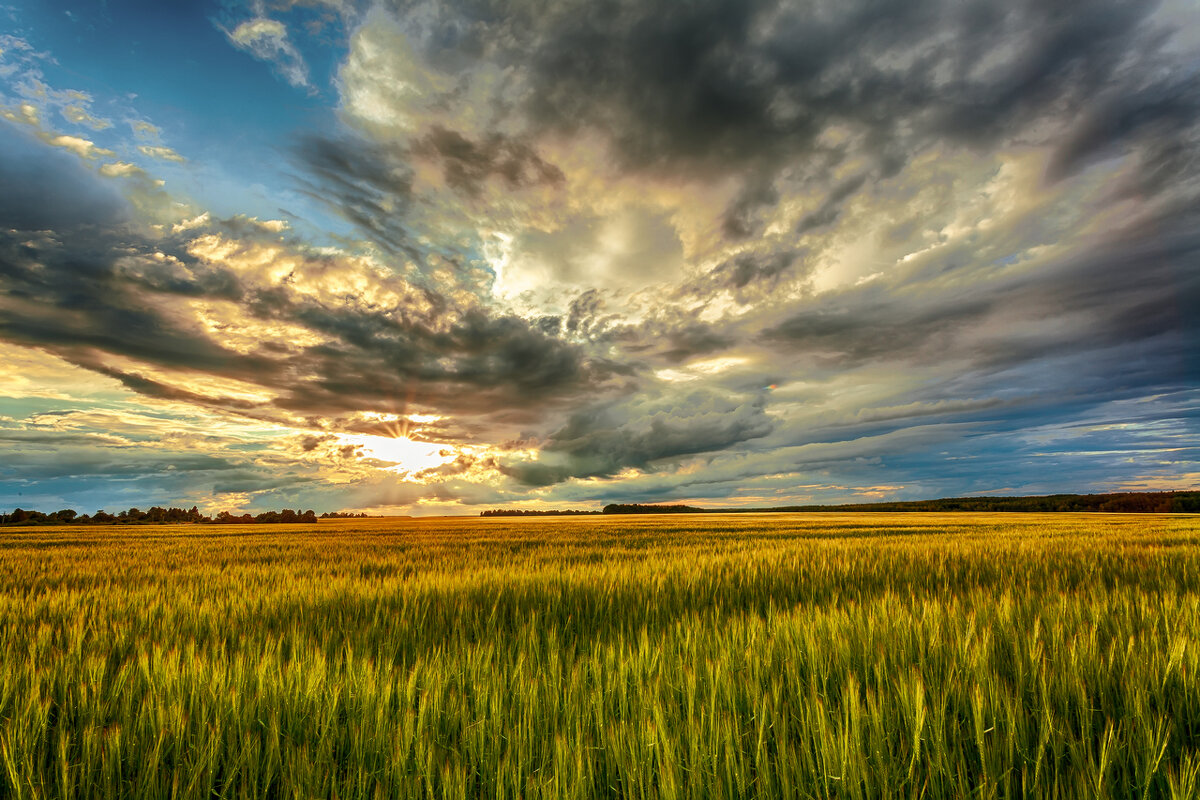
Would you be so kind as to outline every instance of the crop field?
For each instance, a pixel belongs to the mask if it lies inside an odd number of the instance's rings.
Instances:
[[[335,521],[304,525],[0,528],[0,798],[517,798],[1200,797],[1200,517],[1140,515],[799,514]]]

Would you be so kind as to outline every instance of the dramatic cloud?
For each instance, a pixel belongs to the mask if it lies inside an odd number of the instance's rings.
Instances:
[[[273,64],[283,78],[294,87],[307,87],[309,83],[307,67],[300,53],[289,39],[285,24],[262,16],[240,23],[232,31],[226,31],[229,41],[237,47],[259,59]]]
[[[522,0],[384,0],[367,3],[256,3],[227,8],[209,31],[228,56],[202,55],[197,75],[245,75],[221,90],[241,129],[166,111],[192,104],[211,114],[211,91],[179,80],[177,101],[135,81],[112,97],[75,88],[68,42],[34,42],[23,26],[0,43],[0,345],[30,367],[0,403],[2,446],[27,473],[0,477],[44,497],[98,497],[128,475],[164,473],[156,491],[239,508],[289,504],[463,511],[479,504],[556,505],[663,499],[730,504],[811,502],[992,492],[1181,488],[1197,477],[1200,264],[1200,31],[1185,4],[1103,0],[1081,2],[716,0],[529,3]],[[159,450],[149,432],[192,417],[234,426],[221,442],[187,437]],[[114,397],[96,400],[79,374],[100,382]],[[55,475],[54,458],[81,468]]]
[[[60,228],[61,237],[32,231],[0,236],[0,273],[5,281],[8,312],[0,326],[5,339],[55,352],[67,360],[96,370],[148,395],[232,409],[319,416],[393,410],[400,397],[421,408],[487,418],[494,414],[513,420],[534,414],[602,382],[605,370],[572,345],[549,337],[518,318],[453,305],[448,299],[372,268],[370,262],[289,251],[275,243],[235,241],[218,232],[148,240],[130,231],[121,236],[80,225]]]
[[[541,448],[542,456],[538,461],[524,461],[501,467],[503,471],[529,484],[540,485],[558,482],[571,477],[611,476],[623,468],[647,469],[657,462],[695,454],[723,450],[739,443],[767,435],[774,426],[765,413],[763,398],[735,399],[700,389],[677,396],[657,397],[640,396],[631,400],[585,409],[571,416],[566,425],[549,436]]]

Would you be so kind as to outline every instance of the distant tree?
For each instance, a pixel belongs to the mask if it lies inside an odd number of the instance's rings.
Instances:
[[[609,504],[603,508],[603,514],[647,514],[670,513],[704,513],[705,509],[683,505],[654,505],[632,504]]]

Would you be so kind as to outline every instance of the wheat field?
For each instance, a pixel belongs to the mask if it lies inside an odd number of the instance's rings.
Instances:
[[[797,514],[786,515],[389,519],[325,522],[315,525],[68,527],[0,529],[0,798],[723,798],[1200,797],[1200,517],[1143,515]]]

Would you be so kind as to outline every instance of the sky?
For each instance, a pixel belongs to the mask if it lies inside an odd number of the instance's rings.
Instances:
[[[726,507],[1026,494],[1193,489],[1200,486],[1200,5],[1193,0],[416,0],[241,0],[189,2],[34,0],[0,5],[0,508],[92,511],[168,505],[240,512],[287,508],[409,514],[473,514],[488,508],[598,508],[609,502],[667,502]]]

